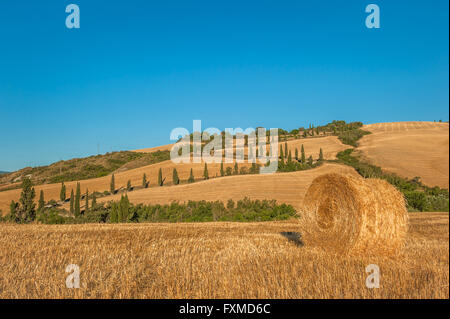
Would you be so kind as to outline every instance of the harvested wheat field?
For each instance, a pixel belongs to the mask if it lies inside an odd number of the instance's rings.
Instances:
[[[398,122],[396,123],[383,123],[366,125],[362,128],[373,133],[365,136],[360,140],[358,149],[360,153],[372,163],[382,168],[387,171],[392,172],[404,177],[412,178],[417,176],[420,177],[423,183],[429,186],[438,186],[449,189],[449,123],[421,122]]]
[[[302,244],[297,235],[298,221],[251,223],[136,224],[38,225],[0,224],[0,239],[2,246],[0,253],[0,298],[281,298],[449,298],[449,213],[412,213],[405,246],[397,257],[344,257]],[[66,289],[66,266],[74,263],[80,267],[80,289]],[[377,264],[380,269],[380,289],[368,289],[365,285],[367,274],[364,269],[370,264]]]
[[[138,186],[142,185],[142,179],[144,172],[147,176],[147,179],[150,183],[150,187],[155,187],[157,182],[159,169],[162,168],[163,177],[166,178],[166,184],[171,184],[173,169],[176,167],[180,180],[187,180],[189,176],[192,167],[195,179],[202,179],[204,167],[204,163],[175,164],[171,161],[165,161],[163,162],[125,171],[119,171],[115,173],[115,178],[116,188],[126,187],[127,181],[130,180],[133,186]],[[325,137],[321,138],[316,138],[288,141],[288,147],[298,147],[299,151],[302,143],[304,145],[306,156],[312,155],[314,158],[318,158],[320,148],[322,147],[325,159],[335,159],[338,152],[344,150],[349,147],[340,142],[336,137]],[[84,180],[80,181],[82,194],[88,189],[90,192],[97,191],[102,192],[109,190],[110,184],[111,176]],[[19,199],[21,190],[19,189],[14,189],[0,192],[0,209],[5,215],[9,210],[10,201]],[[51,199],[58,200],[60,192],[61,184],[49,184],[39,185],[35,187],[37,194],[43,189],[46,201]],[[220,175],[220,163],[212,163],[207,165],[210,179]],[[67,192],[67,196],[69,196],[72,188],[75,192],[76,182],[66,182]],[[251,164],[246,162],[240,163],[239,168],[245,167],[250,168]],[[224,164],[224,169],[234,166],[234,164]],[[151,152],[162,149],[157,148],[152,148],[147,151]],[[171,148],[171,145],[160,146],[164,149]],[[173,191],[168,191],[169,196]],[[190,194],[184,194],[185,198]],[[11,185],[6,185],[2,187],[8,187]],[[279,143],[284,146],[285,143]]]
[[[281,203],[289,204],[298,209],[301,207],[304,195],[308,187],[317,176],[331,172],[354,176],[356,178],[361,178],[353,168],[347,166],[335,164],[324,164],[319,167],[309,170],[286,173],[280,173],[265,175],[258,174],[250,175],[241,175],[217,178],[191,184],[187,184],[167,187],[156,187],[138,190],[128,193],[129,200],[134,203],[153,204],[165,204],[174,201],[184,202],[190,200],[196,201],[200,200],[213,201],[219,200],[225,202],[229,199],[238,200],[247,197],[253,200],[260,199],[274,199]],[[103,202],[113,200],[120,200],[121,194],[101,198],[98,202]]]

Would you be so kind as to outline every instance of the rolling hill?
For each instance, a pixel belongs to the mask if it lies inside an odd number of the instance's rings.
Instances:
[[[163,175],[166,179],[166,183],[172,180],[172,173],[174,168],[176,168],[180,179],[184,181],[188,179],[191,168],[196,179],[201,179],[203,175],[204,163],[176,164],[169,160],[158,163],[127,170],[119,169],[115,171],[115,183],[117,189],[126,186],[129,179],[134,187],[142,184],[142,179],[144,172],[150,184],[150,188],[155,187],[157,182],[159,169],[161,169]],[[317,159],[319,151],[322,147],[325,159],[335,159],[337,153],[350,147],[342,144],[336,136],[294,140],[287,141],[288,149],[300,148],[303,143],[306,155],[311,155]],[[94,191],[103,192],[109,189],[111,177],[110,175],[102,177],[89,179],[80,181],[82,194],[88,189],[91,193]],[[4,185],[0,185],[0,208],[4,213],[8,211],[11,200],[17,201],[20,196],[21,189],[12,189],[1,191],[2,188],[7,189],[14,184],[8,184]],[[58,200],[61,184],[59,183],[36,185],[36,192],[44,191],[46,201],[51,199]],[[208,164],[209,177],[213,178],[220,175],[220,164],[216,163]],[[65,182],[68,197],[70,195],[71,189],[75,189],[76,185],[76,181]],[[170,149],[172,145],[167,145],[157,148],[151,148],[152,152]],[[250,167],[251,163],[241,163],[238,167]],[[234,164],[225,164],[224,167],[232,166]],[[166,191],[170,187],[163,187],[162,190]],[[275,197],[271,197],[267,199],[278,199]],[[139,150],[143,154],[146,150]],[[284,141],[281,145],[284,147]],[[189,197],[188,193],[185,198]]]
[[[419,176],[424,184],[431,187],[438,186],[449,189],[449,123],[421,122],[396,122],[394,123],[382,123],[366,125],[362,128],[373,133],[363,137],[359,142],[357,152],[369,162],[380,167],[386,171],[398,174],[399,176],[411,178]]]
[[[358,175],[353,168],[342,165],[327,163],[318,168],[302,171],[269,175],[243,175],[215,178],[220,176],[220,164],[208,164],[210,180],[203,181],[204,163],[176,164],[169,160],[136,168],[124,166],[114,170],[116,189],[124,188],[129,180],[133,186],[141,186],[144,172],[150,184],[149,189],[139,189],[127,194],[133,203],[167,203],[174,200],[180,201],[195,200],[217,200],[240,199],[246,196],[252,199],[272,199],[299,207],[303,195],[310,182],[316,177],[324,173],[335,172]],[[363,159],[379,166],[384,170],[409,178],[419,176],[426,185],[448,188],[449,169],[449,123],[417,122],[366,124],[363,129],[373,133],[363,137],[355,151],[361,155]],[[287,145],[293,156],[296,147],[299,151],[303,144],[307,156],[311,155],[317,159],[321,147],[326,160],[335,160],[337,153],[351,147],[343,144],[336,136],[323,136],[319,137],[287,140]],[[17,201],[20,196],[20,183],[0,183],[0,208],[5,214],[8,210],[11,200]],[[81,181],[81,192],[92,191],[103,192],[109,190],[111,175]],[[59,199],[60,183],[36,185],[36,192],[44,191],[46,201]],[[151,153],[170,150],[173,144],[153,148],[136,150],[139,153]],[[176,168],[183,185],[171,186],[173,168]],[[160,168],[165,179],[165,187],[155,187]],[[76,186],[76,181],[65,182],[68,196]],[[193,184],[186,184],[191,168],[197,182]],[[116,200],[120,195],[102,197],[99,201]],[[238,168],[251,167],[251,163],[241,163]],[[285,147],[285,142],[281,141],[279,146]],[[224,164],[225,168],[234,164]]]

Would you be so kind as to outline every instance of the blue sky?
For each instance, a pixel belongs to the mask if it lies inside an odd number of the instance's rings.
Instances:
[[[360,121],[366,123],[413,120],[449,120],[449,33],[448,1],[377,1],[324,0],[320,1],[136,1],[61,0],[31,1],[1,0],[0,7],[0,170],[14,170],[27,166],[43,165],[59,160],[96,154],[98,145],[101,153],[155,146],[168,143],[170,131],[176,127],[185,127],[192,131],[192,119],[201,119],[204,127],[226,128],[263,126],[291,129],[311,123],[320,124],[333,120]],[[365,6],[375,2],[381,10],[381,29],[365,28]],[[67,29],[65,7],[71,3],[79,4],[81,14],[81,29]]]

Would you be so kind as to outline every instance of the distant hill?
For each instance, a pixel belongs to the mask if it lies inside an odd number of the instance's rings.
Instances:
[[[33,167],[27,167],[12,173],[4,174],[0,174],[0,184],[15,183],[20,182],[23,177],[30,177],[35,185],[46,183],[57,183],[71,181],[90,179],[105,176],[117,170],[122,171],[170,160],[170,151],[157,151],[150,153],[143,153],[127,151],[120,152],[115,152],[83,158],[78,158],[65,161],[60,161],[47,166]]]
[[[409,178],[420,177],[423,183],[431,187],[437,186],[448,189],[449,187],[449,123],[419,122],[396,122],[392,123],[382,123],[366,125],[362,128],[373,133],[363,137],[359,142],[359,146],[357,149],[368,161],[375,165],[380,166],[383,170]]]
[[[6,174],[10,172],[2,171],[0,171],[0,176],[2,174]]]

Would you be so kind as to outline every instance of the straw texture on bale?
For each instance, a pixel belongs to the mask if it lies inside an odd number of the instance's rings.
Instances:
[[[319,176],[313,181],[305,195],[303,212],[301,216],[302,234],[303,240],[306,245],[317,246],[343,254],[365,254],[369,255],[388,254],[395,254],[402,248],[407,231],[408,216],[403,195],[385,180],[356,178],[332,173]]]

